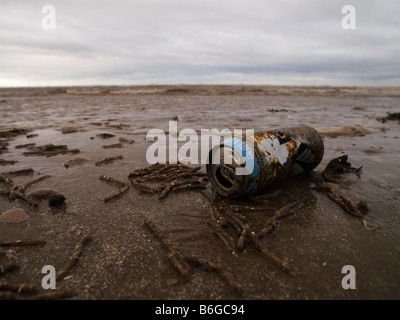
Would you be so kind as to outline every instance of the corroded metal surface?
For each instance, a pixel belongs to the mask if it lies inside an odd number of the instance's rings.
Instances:
[[[257,132],[252,136],[243,136],[241,140],[236,138],[226,140],[222,141],[220,145],[210,151],[209,163],[207,166],[207,172],[210,180],[217,192],[225,196],[232,197],[236,197],[248,193],[261,193],[267,186],[276,181],[283,179],[287,176],[313,170],[322,160],[324,152],[324,146],[322,138],[315,129],[307,126],[301,126],[293,128],[285,128],[277,129],[265,132]],[[241,175],[237,174],[237,168],[244,167],[248,165],[251,160],[251,172],[246,175]],[[217,158],[212,158],[218,147],[220,156]]]

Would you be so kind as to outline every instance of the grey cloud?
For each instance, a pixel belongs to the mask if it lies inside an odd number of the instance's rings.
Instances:
[[[341,7],[349,3],[342,1],[304,1],[222,0],[218,1],[202,0],[169,0],[65,1],[55,0],[48,2],[56,8],[57,30],[45,31],[41,27],[43,1],[14,1],[8,0],[1,4],[6,8],[0,12],[0,86],[19,85],[141,84],[156,83],[230,83],[369,85],[400,85],[400,31],[398,19],[400,9],[397,0],[374,1],[370,0],[351,1],[357,12],[357,30],[343,30],[341,26]]]

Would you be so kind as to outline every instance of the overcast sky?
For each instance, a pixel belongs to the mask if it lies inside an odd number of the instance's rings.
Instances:
[[[335,85],[400,86],[400,0],[304,0],[118,0],[111,1],[95,0],[48,0],[44,1],[28,0],[0,0],[0,87],[20,86],[167,84],[219,84]],[[353,5],[356,11],[356,30],[342,28],[342,7],[346,5]],[[41,12],[44,5],[52,5],[55,9],[55,29],[44,30],[41,21],[47,16]]]

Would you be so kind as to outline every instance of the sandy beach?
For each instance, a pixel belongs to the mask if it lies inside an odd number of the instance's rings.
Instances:
[[[167,86],[0,88],[0,173],[0,214],[15,208],[22,208],[28,217],[15,216],[16,223],[0,217],[0,265],[4,270],[0,275],[0,299],[48,298],[49,291],[41,287],[43,265],[53,265],[59,276],[53,298],[78,299],[354,299],[400,299],[400,128],[398,119],[391,119],[388,115],[400,112],[400,88],[247,86],[233,85],[173,85]],[[146,133],[153,128],[167,130],[169,120],[177,120],[179,129],[190,128],[196,130],[234,128],[265,130],[304,124],[314,127],[324,137],[325,153],[322,162],[311,174],[297,176],[281,182],[262,195],[236,200],[214,197],[211,184],[202,179],[205,189],[173,190],[162,199],[157,192],[147,192],[133,183],[130,174],[147,166],[146,151],[153,142],[145,141]],[[359,175],[349,173],[327,186],[336,194],[368,207],[360,218],[350,214],[315,187],[321,182],[321,174],[330,160],[346,154],[353,167],[362,169]],[[250,234],[260,232],[279,209],[296,202],[302,205],[285,218],[278,221],[274,230],[255,242],[248,236],[239,237],[246,225]],[[356,269],[356,290],[342,288],[342,267],[350,264]],[[215,208],[229,221],[217,227],[209,207]],[[52,193],[63,195],[66,203],[50,207],[48,200]],[[34,198],[30,192],[43,188],[42,199]],[[205,164],[195,173],[205,178]],[[36,244],[6,243],[18,241],[40,241]],[[112,199],[108,197],[120,190],[121,194]],[[152,226],[159,230],[164,243]]]

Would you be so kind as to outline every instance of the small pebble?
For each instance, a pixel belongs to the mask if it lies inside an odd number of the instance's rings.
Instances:
[[[44,188],[40,189],[37,189],[32,191],[28,193],[28,196],[33,198],[42,200],[47,199],[56,194],[57,193],[53,190],[48,188]]]
[[[15,209],[11,209],[4,212],[0,215],[0,222],[11,223],[18,223],[27,220],[29,217],[23,209],[19,208],[13,208]]]

